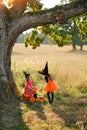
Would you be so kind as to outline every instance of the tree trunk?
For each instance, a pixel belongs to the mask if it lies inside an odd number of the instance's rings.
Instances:
[[[18,96],[18,91],[17,91],[17,87],[14,81],[13,74],[11,69],[11,53],[12,53],[12,48],[13,48],[14,42],[11,44],[11,46],[9,46],[9,44],[6,43],[8,37],[5,37],[5,39],[3,39],[3,43],[0,42],[0,44],[2,44],[2,46],[0,45],[0,99],[4,101],[7,101],[14,98],[13,98]],[[4,45],[4,47],[3,47],[3,44],[5,44],[6,43],[6,45]]]
[[[8,32],[6,24],[6,18],[3,12],[0,10],[0,101],[4,101],[9,99],[13,99],[11,98],[15,96],[12,96],[15,94],[16,86],[15,81],[14,83],[13,75],[11,69],[11,57],[12,49],[14,45],[15,41],[13,36],[13,40],[9,40]]]
[[[76,44],[72,43],[73,52],[74,51],[76,51]]]
[[[84,50],[83,49],[83,44],[81,44],[80,47],[80,51]]]
[[[14,93],[14,89],[15,91],[16,86],[13,79],[13,75],[11,69],[11,54],[13,46],[13,43],[12,46],[9,47],[9,44],[5,41],[8,41],[8,36],[7,38],[4,31],[1,36],[2,38],[0,40],[0,98],[1,100],[5,100],[9,98],[13,98],[12,97]]]

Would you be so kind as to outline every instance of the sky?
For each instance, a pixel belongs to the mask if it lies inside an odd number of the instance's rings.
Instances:
[[[44,5],[44,7],[49,8],[53,7],[61,2],[59,1],[61,0],[41,0],[41,1]]]

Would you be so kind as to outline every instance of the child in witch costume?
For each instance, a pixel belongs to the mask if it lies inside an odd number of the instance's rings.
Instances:
[[[54,91],[58,89],[58,87],[51,78],[49,73],[48,72],[48,62],[46,62],[45,68],[41,71],[39,71],[37,72],[45,76],[45,81],[47,82],[46,86],[44,90],[47,94],[48,100],[51,105],[54,99]]]
[[[26,99],[28,100],[33,99],[37,99],[37,90],[33,85],[33,83],[31,75],[25,72],[23,72],[25,76],[26,80],[25,87],[24,85],[24,90],[22,96]]]

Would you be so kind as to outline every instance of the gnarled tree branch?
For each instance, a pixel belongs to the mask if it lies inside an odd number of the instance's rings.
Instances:
[[[74,16],[78,16],[79,15],[87,12],[87,0],[79,0],[79,1],[68,4],[61,6],[56,6],[53,8],[46,10],[35,12],[26,13],[25,15],[21,16],[21,18],[17,19],[14,20],[11,25],[10,27],[10,31],[11,30],[9,34],[10,36],[13,31],[14,31],[16,36],[17,36],[17,34],[21,33],[26,30],[32,28],[39,26],[42,26],[48,24],[53,24],[57,23],[64,24],[66,23],[68,19]]]

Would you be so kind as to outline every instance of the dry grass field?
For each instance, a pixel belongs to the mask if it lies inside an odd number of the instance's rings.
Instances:
[[[54,101],[52,105],[49,104],[48,101],[42,103],[36,102],[37,103],[26,102],[21,99],[17,102],[18,101],[11,102],[8,104],[4,104],[3,108],[0,104],[0,130],[87,130],[87,48],[86,46],[84,47],[85,51],[80,52],[82,51],[73,52],[71,46],[66,46],[62,48],[60,48],[54,45],[55,46],[49,45],[42,45],[38,48],[34,50],[31,49],[31,47],[26,48],[25,49],[24,44],[16,44],[14,47],[12,55],[12,70],[14,75],[14,79],[17,85],[19,93],[23,92],[22,91],[25,80],[23,73],[24,70],[30,73],[31,73],[33,79],[38,89],[38,95],[43,95],[43,88],[45,84],[44,77],[38,74],[37,71],[42,69],[45,65],[46,61],[48,61],[49,69],[50,74],[51,73],[52,77],[56,83],[59,87],[59,90],[55,92],[55,97]]]
[[[49,67],[49,73],[51,73],[54,79],[60,87],[61,90],[62,88],[62,91],[66,91],[70,92],[71,90],[71,94],[78,94],[79,89],[77,89],[77,87],[81,89],[83,91],[85,91],[83,87],[83,84],[86,88],[87,86],[87,51],[87,47],[85,47],[85,51],[82,51],[82,52],[78,50],[77,52],[73,52],[71,46],[66,46],[62,48],[60,48],[54,45],[55,46],[49,45],[42,45],[36,49],[34,51],[31,47],[25,48],[24,44],[16,44],[14,47],[13,51],[12,60],[12,69],[14,73],[14,75],[20,73],[20,77],[19,78],[16,76],[17,83],[19,82],[18,86],[19,85],[20,86],[20,81],[22,82],[24,81],[20,79],[23,79],[23,73],[21,73],[25,70],[31,73],[31,74],[35,81],[36,85],[39,85],[38,78],[42,78],[42,77],[38,75],[37,71],[42,69],[45,65],[46,61],[48,61]],[[43,80],[42,81],[44,84]],[[41,82],[40,85],[41,87]],[[21,80],[19,81],[17,80]]]

